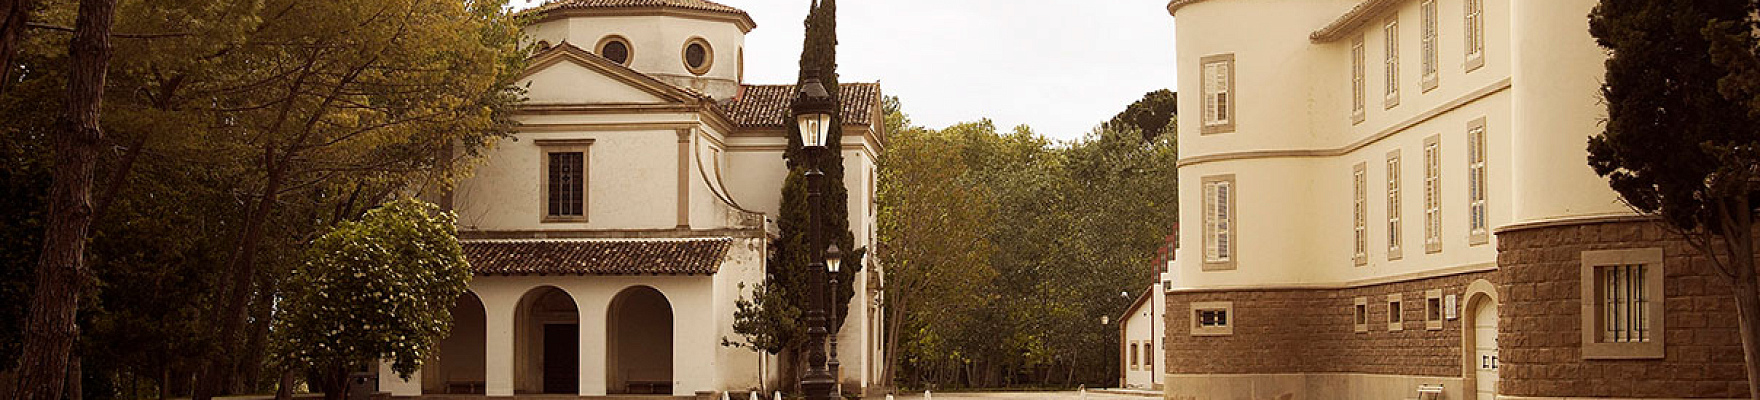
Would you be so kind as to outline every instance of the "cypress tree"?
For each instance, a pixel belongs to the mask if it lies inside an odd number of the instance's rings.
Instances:
[[[855,293],[853,282],[860,270],[866,249],[857,249],[849,225],[848,190],[843,184],[845,173],[841,151],[843,116],[834,112],[827,139],[829,150],[815,163],[826,176],[824,221],[812,221],[805,174],[812,159],[804,150],[798,126],[790,115],[786,128],[787,146],[782,155],[790,171],[785,179],[777,224],[780,231],[769,260],[764,284],[754,290],[751,300],[740,300],[737,305],[735,331],[744,337],[745,343],[727,343],[766,351],[772,354],[788,352],[793,357],[784,357],[784,376],[791,379],[785,383],[793,387],[804,368],[805,312],[810,307],[808,269],[818,253],[811,246],[811,224],[819,222],[827,244],[834,244],[844,251],[843,266],[838,274],[838,285],[830,289],[834,306],[829,331],[835,335],[849,314],[848,303]],[[842,110],[835,58],[835,0],[821,0],[813,4],[804,22],[806,27],[797,86],[805,82],[808,71],[817,71],[818,78],[833,98],[834,109]]]

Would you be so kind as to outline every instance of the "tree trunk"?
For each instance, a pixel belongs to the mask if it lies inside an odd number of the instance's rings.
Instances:
[[[266,353],[264,349],[270,325],[275,282],[275,278],[264,278],[259,285],[256,298],[250,308],[252,324],[244,349],[243,357],[236,367],[237,384],[233,388],[233,393],[252,393],[257,389]]]
[[[1753,214],[1747,210],[1748,200],[1746,196],[1740,196],[1722,209],[1727,211],[1723,231],[1731,269],[1734,273],[1733,293],[1736,298],[1739,326],[1743,346],[1750,399],[1760,400],[1760,283],[1755,266]],[[1716,254],[1706,254],[1712,258]]]
[[[11,74],[15,68],[13,61],[18,50],[26,25],[29,20],[29,14],[35,7],[35,3],[31,0],[0,0],[0,93],[4,93],[10,88],[12,80]]]
[[[887,328],[882,339],[885,347],[885,366],[880,380],[884,385],[894,385],[894,374],[898,366],[897,346],[900,331],[908,303],[908,296],[897,296],[884,299],[888,315]]]
[[[292,387],[294,384],[294,375],[292,369],[282,370],[275,398],[275,400],[292,400]]]
[[[219,314],[223,323],[217,339],[220,347],[219,353],[202,363],[191,400],[208,400],[222,393],[231,386],[233,366],[237,358],[238,334],[248,318],[247,306],[256,269],[255,256],[265,221],[274,210],[276,195],[279,191],[285,174],[285,164],[275,165],[276,156],[273,151],[267,151],[263,158],[268,167],[268,179],[255,210],[248,215],[241,233],[238,248],[229,259],[225,275],[230,281],[222,299],[225,303]]]
[[[55,167],[44,246],[38,262],[36,285],[27,319],[19,373],[20,381],[16,400],[61,400],[71,350],[78,336],[77,314],[79,294],[83,292],[86,269],[83,258],[91,215],[91,185],[102,134],[99,116],[106,72],[111,54],[109,39],[116,0],[81,0],[74,33],[70,48],[71,60],[67,91],[67,103],[62,116],[61,131],[55,138]]]

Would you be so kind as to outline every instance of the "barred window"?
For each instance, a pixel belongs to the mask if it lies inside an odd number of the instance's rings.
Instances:
[[[1665,301],[1663,279],[1666,275],[1662,248],[1633,249],[1584,251],[1580,253],[1583,308],[1581,336],[1582,346],[1581,356],[1586,359],[1656,359],[1665,357]]]
[[[1646,276],[1648,272],[1646,266],[1641,264],[1604,266],[1597,267],[1596,275],[1600,286],[1599,300],[1597,307],[1602,317],[1601,333],[1603,342],[1625,343],[1650,341],[1651,335],[1649,328],[1649,321],[1651,317],[1646,311],[1648,301],[1644,288]]]
[[[1194,336],[1209,336],[1228,335],[1232,334],[1231,316],[1233,307],[1231,302],[1190,302],[1191,312],[1191,331]]]
[[[1220,327],[1228,325],[1228,314],[1226,310],[1214,309],[1198,311],[1199,327]]]

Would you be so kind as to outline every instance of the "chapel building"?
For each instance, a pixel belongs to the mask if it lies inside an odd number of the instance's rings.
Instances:
[[[1176,21],[1180,108],[1180,245],[1166,287],[1165,394],[1169,399],[1607,399],[1746,398],[1747,389],[1731,291],[1712,266],[1650,219],[1636,216],[1586,163],[1587,138],[1600,133],[1606,114],[1600,95],[1606,55],[1589,34],[1588,17],[1595,0],[1176,0],[1166,5]]]
[[[743,340],[733,329],[735,303],[764,281],[787,169],[783,157],[794,85],[752,85],[744,82],[744,36],[757,25],[745,11],[706,0],[555,0],[524,12],[534,20],[524,31],[537,49],[519,80],[529,99],[517,109],[518,133],[494,144],[473,173],[440,201],[458,213],[461,242],[474,274],[468,291],[452,310],[454,328],[419,374],[405,382],[381,367],[380,387],[396,396],[507,396],[532,394],[718,396],[720,392],[778,388],[777,357],[723,344]],[[846,173],[841,183],[849,190],[848,221],[859,247],[875,245],[875,163],[885,144],[878,83],[845,83],[839,90],[844,135],[840,146]],[[881,365],[879,292],[882,269],[874,257],[866,257],[844,325],[837,332],[842,389],[859,394],[878,381]]]

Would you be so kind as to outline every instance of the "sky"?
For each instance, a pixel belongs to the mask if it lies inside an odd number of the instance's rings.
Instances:
[[[884,94],[898,97],[913,123],[932,128],[989,118],[1002,130],[1025,124],[1042,136],[1063,140],[1078,139],[1151,90],[1175,89],[1173,18],[1165,11],[1167,0],[843,0],[838,2],[839,71],[842,82],[881,82]],[[713,0],[748,12],[758,25],[746,38],[746,82],[759,85],[795,82],[808,0]],[[512,0],[517,7],[540,5],[543,0]]]

